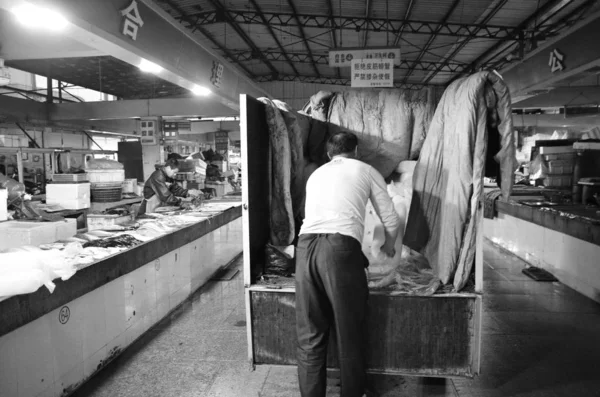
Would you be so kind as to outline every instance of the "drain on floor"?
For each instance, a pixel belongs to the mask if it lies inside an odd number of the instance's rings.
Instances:
[[[552,274],[543,269],[533,266],[527,268],[522,270],[522,273],[533,279],[537,281],[545,281],[550,282],[559,281]]]

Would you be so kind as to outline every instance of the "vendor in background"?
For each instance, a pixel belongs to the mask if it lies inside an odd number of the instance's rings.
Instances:
[[[179,206],[182,198],[188,197],[189,192],[181,186],[173,179],[178,171],[178,161],[173,158],[169,158],[163,167],[153,172],[150,177],[145,183],[143,194],[144,199],[141,204],[138,216],[147,213],[154,213],[156,209],[161,206]]]

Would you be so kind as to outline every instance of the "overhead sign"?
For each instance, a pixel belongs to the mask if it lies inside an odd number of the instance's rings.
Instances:
[[[393,60],[373,59],[354,59],[351,63],[351,87],[375,88],[388,87],[393,87]]]
[[[359,48],[336,49],[329,51],[329,67],[350,67],[353,60],[358,59],[368,59],[389,60],[393,62],[393,64],[399,66],[401,59],[400,48],[392,48],[387,47],[383,48],[371,48],[367,49]]]
[[[219,88],[221,87],[224,68],[223,64],[217,61],[213,60],[212,65],[210,82],[216,87]]]
[[[556,71],[560,71],[564,70],[564,63],[563,65],[564,56],[558,49],[554,49],[550,54],[548,66],[549,64],[552,73],[555,73]]]
[[[229,139],[228,132],[221,131],[217,131],[216,133],[215,131],[215,150],[218,151],[227,151],[229,147]]]
[[[121,15],[124,17],[123,23],[122,34],[129,37],[135,41],[137,38],[137,34],[138,30],[144,23],[141,17],[136,0],[132,0],[129,6],[121,11]]]

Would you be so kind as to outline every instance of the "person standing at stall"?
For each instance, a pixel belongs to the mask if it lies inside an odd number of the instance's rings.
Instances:
[[[341,397],[363,396],[365,392],[365,359],[367,298],[369,294],[365,269],[369,263],[361,250],[367,201],[370,199],[384,226],[386,239],[381,251],[390,258],[395,255],[394,246],[400,222],[387,191],[384,179],[380,173],[372,167],[356,159],[358,142],[356,135],[345,131],[332,136],[327,143],[327,152],[331,161],[317,169],[309,178],[306,189],[305,217],[297,245],[295,282],[296,288],[296,316],[298,377],[302,397],[326,397],[326,357],[330,328],[336,335],[341,376]]]
[[[179,206],[182,198],[188,197],[189,192],[177,183],[173,179],[179,170],[178,161],[173,158],[169,158],[163,167],[153,172],[144,185],[143,194],[144,199],[141,204],[138,216],[147,213],[153,213],[159,206]]]

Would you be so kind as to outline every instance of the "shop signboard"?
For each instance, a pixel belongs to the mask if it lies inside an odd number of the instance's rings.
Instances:
[[[391,60],[373,59],[355,59],[352,61],[351,72],[351,87],[362,88],[370,88],[393,87],[394,78],[393,77],[393,63]]]
[[[329,67],[349,67],[352,65],[352,61],[356,59],[379,60],[388,60],[394,63],[393,65],[399,66],[401,60],[400,47],[382,47],[378,48],[352,48],[334,49],[329,52]]]
[[[213,66],[211,70],[211,76],[210,80],[213,85],[218,88],[220,88],[222,83],[223,74],[224,68],[223,64],[217,61],[213,61]]]
[[[219,152],[220,151],[227,151],[229,147],[229,139],[228,132],[221,131],[217,131],[216,133],[215,131],[215,150]]]

